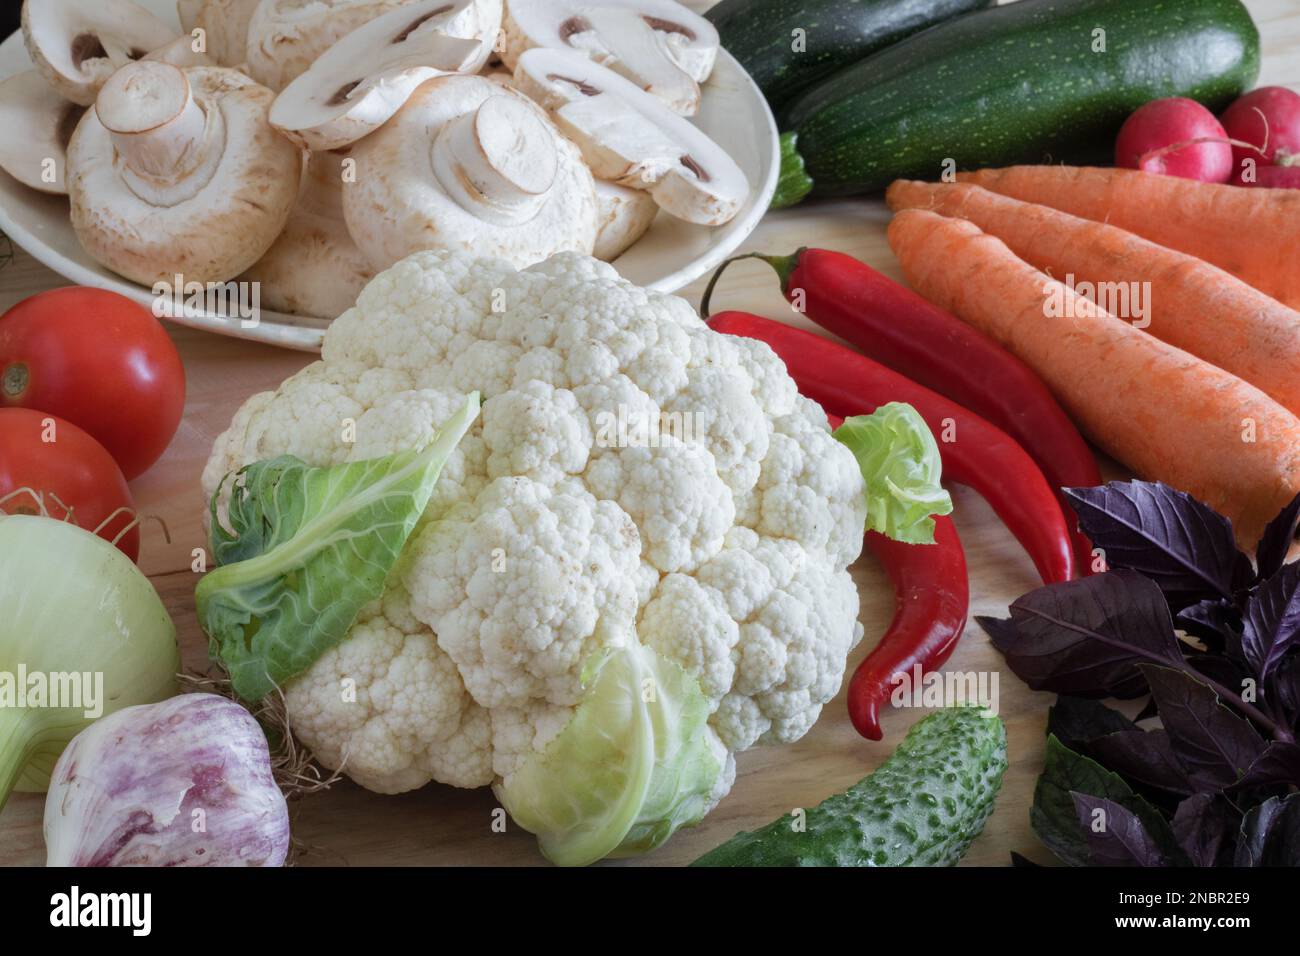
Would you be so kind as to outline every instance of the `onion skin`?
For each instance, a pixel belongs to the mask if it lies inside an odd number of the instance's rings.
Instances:
[[[290,844],[288,806],[273,777],[266,738],[257,722],[239,703],[211,694],[185,694],[159,703],[125,708],[94,723],[75,738],[55,765],[45,808],[44,828],[48,866],[282,866]]]

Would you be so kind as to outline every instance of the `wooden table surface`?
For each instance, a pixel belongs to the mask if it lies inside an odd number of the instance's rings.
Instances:
[[[186,667],[203,668],[207,645],[194,614],[191,550],[205,545],[199,476],[213,441],[248,394],[275,386],[314,357],[169,326],[189,374],[187,407],[179,432],[162,461],[131,486],[141,513],[162,516],[171,532],[169,545],[155,523],[145,524],[141,566],[157,587],[177,625]],[[299,865],[510,865],[543,863],[532,836],[512,825],[505,834],[492,832],[492,812],[498,805],[488,789],[468,791],[437,785],[396,797],[375,795],[345,781],[293,804],[294,835],[303,847]],[[789,746],[753,749],[739,756],[737,781],[730,795],[694,830],[682,831],[657,852],[627,863],[673,865],[686,863],[743,828],[748,830],[796,807],[807,807],[853,783],[885,759],[921,712],[893,709],[884,715],[885,741],[865,742],[849,725],[841,692],[803,740]],[[1013,850],[1041,863],[1052,859],[1030,830],[1028,812],[1043,753],[1046,712],[1053,695],[1029,691],[1007,670],[981,630],[971,623],[948,668],[998,674],[1000,711],[1009,735],[1010,766],[994,813],[963,863],[1005,866]],[[883,236],[887,215],[881,203],[864,200],[814,204],[767,216],[743,249],[782,252],[807,244],[848,252],[898,279],[899,273]],[[953,487],[954,518],[964,543],[970,569],[971,615],[1004,615],[1009,602],[1038,583],[1029,559],[980,498],[963,487]],[[1245,0],[1261,29],[1265,54],[1261,83],[1300,87],[1300,4],[1295,0]],[[0,865],[43,865],[42,795],[15,794],[0,815]],[[770,270],[757,262],[733,266],[716,299],[717,307],[744,309],[808,325],[782,301]],[[849,659],[848,673],[874,644],[890,620],[894,599],[881,569],[865,554],[851,570],[859,587],[866,638]],[[28,295],[68,283],[19,250],[12,263],[0,269],[0,312]],[[702,281],[680,293],[698,305]]]

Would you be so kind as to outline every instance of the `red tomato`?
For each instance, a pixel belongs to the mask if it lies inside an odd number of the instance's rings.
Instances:
[[[129,481],[139,476],[162,455],[177,430],[185,404],[185,377],[182,361],[160,322],[146,308],[118,294],[93,288],[71,287],[42,292],[17,304],[0,318],[0,407],[21,407],[53,414],[84,429],[109,451]]]
[[[135,520],[133,501],[124,476],[110,454],[84,430],[46,413],[16,408],[0,408],[0,507],[0,511],[11,514],[23,513],[38,514],[42,512],[34,495],[20,491],[27,488],[43,496],[46,514],[64,520],[70,513],[74,522],[110,541]],[[139,527],[133,527],[118,543],[119,549],[134,562],[139,552]],[[120,509],[130,509],[105,524],[106,519]]]

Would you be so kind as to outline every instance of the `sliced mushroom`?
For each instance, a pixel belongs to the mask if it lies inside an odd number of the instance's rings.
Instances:
[[[196,49],[196,41],[193,36],[184,35],[149,53],[143,59],[162,62],[178,67],[216,66],[216,62],[203,51]]]
[[[611,263],[647,232],[658,212],[658,206],[650,194],[642,190],[634,189],[597,179],[595,186],[598,205],[598,232],[593,252],[594,257]]]
[[[368,22],[339,41],[280,93],[271,109],[270,122],[292,140],[311,150],[334,150],[353,143],[388,121],[421,82],[451,72],[477,72],[485,63],[500,22],[500,6],[476,0],[421,0]]]
[[[262,0],[255,10],[248,27],[247,72],[258,82],[278,92],[309,68],[317,58],[346,35],[377,17],[404,6],[410,0]]]
[[[47,82],[64,98],[83,106],[91,106],[103,84],[115,70],[174,40],[177,32],[132,0],[25,0],[22,12],[22,28],[25,44],[33,62]]]
[[[594,182],[576,147],[561,136],[538,107],[514,90],[480,76],[459,74],[435,78],[422,84],[388,123],[355,146],[352,154],[357,163],[355,182],[344,182],[344,213],[350,231],[377,271],[412,253],[423,249],[460,249],[526,266],[562,250],[591,253],[598,227]]]
[[[298,200],[282,234],[262,258],[240,278],[259,283],[262,305],[280,312],[331,319],[350,308],[375,272],[347,230],[342,211],[343,181],[349,169],[345,152],[318,152],[311,155]]]
[[[700,86],[711,74],[719,46],[719,34],[709,21],[671,0],[509,0],[504,21],[505,42],[501,57],[512,70],[524,51],[537,47],[576,51],[618,72],[683,115],[694,115],[699,108]]]
[[[301,151],[273,130],[266,118],[273,94],[234,70],[210,66],[182,70],[165,63],[141,60],[118,71],[105,83],[94,108],[86,113],[73,135],[68,152],[68,182],[74,230],[86,251],[103,265],[128,278],[147,285],[182,274],[186,281],[223,282],[244,271],[263,255],[283,229],[297,196],[303,160]]]
[[[186,14],[182,11],[182,24],[189,35],[196,29],[202,29],[207,54],[220,65],[234,68],[244,66],[248,56],[248,41],[250,21],[262,0],[197,0],[192,16],[192,21],[187,23]]]
[[[23,184],[39,191],[61,195],[67,195],[65,172],[67,144],[85,108],[65,100],[49,86],[38,71],[32,70],[11,76],[0,83],[0,167]]]
[[[539,48],[525,52],[516,63],[515,86],[546,109],[566,136],[575,141],[596,177],[650,192],[659,206],[671,215],[696,224],[719,225],[736,216],[751,191],[744,173],[726,152],[697,127],[624,78],[577,53]]]

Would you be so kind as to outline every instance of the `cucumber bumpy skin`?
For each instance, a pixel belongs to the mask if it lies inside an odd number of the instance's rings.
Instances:
[[[976,707],[955,707],[936,712],[914,725],[896,751],[873,773],[843,793],[832,796],[807,812],[805,830],[797,831],[789,814],[754,832],[742,832],[694,862],[691,866],[950,866],[958,861],[981,831],[991,811],[1007,765],[1006,734],[1002,720]]]

